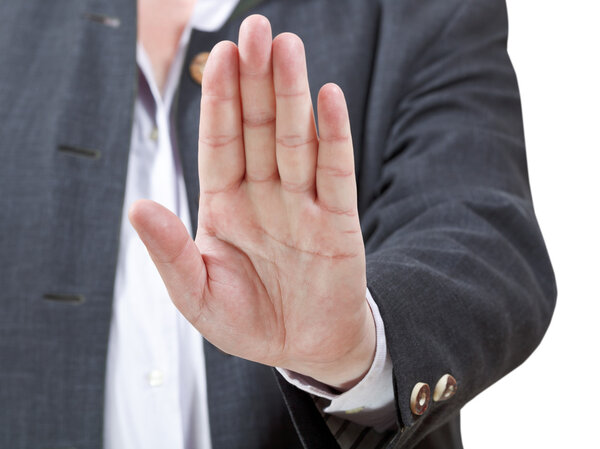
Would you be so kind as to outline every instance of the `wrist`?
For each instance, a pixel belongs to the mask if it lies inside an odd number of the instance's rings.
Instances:
[[[341,392],[347,391],[356,385],[365,377],[372,365],[375,355],[377,342],[376,331],[376,327],[372,311],[367,301],[365,299],[362,324],[360,328],[356,333],[355,343],[350,346],[342,356],[334,362],[325,366],[321,366],[311,372],[306,374],[314,379],[335,389]]]

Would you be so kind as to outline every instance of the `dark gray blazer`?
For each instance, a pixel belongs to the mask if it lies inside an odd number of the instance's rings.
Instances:
[[[550,321],[556,296],[553,273],[533,210],[528,184],[518,88],[506,50],[507,22],[504,0],[267,0],[245,4],[218,33],[193,32],[186,62],[222,39],[235,40],[242,17],[255,12],[268,16],[275,32],[294,31],[305,40],[313,96],[321,85],[332,80],[342,87],[348,99],[356,154],[359,205],[367,251],[368,286],[380,308],[393,363],[398,429],[390,448],[459,448],[458,411],[467,401],[524,361],[539,343]],[[135,54],[137,8],[133,0],[0,1],[0,449],[101,448],[105,363],[137,74]],[[214,449],[299,447],[328,448],[337,446],[309,396],[284,383],[279,387],[271,369],[229,356],[207,344],[206,353],[211,432]],[[198,193],[196,144],[201,88],[183,70],[175,120],[192,218],[197,216]],[[433,403],[422,417],[413,416],[409,405],[412,388],[419,381],[433,386],[446,372],[458,379],[458,393],[449,401]]]

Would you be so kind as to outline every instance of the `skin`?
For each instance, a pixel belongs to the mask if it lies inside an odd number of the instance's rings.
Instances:
[[[240,27],[238,48],[233,42],[220,42],[211,52],[204,72],[198,149],[200,194],[197,235],[193,241],[180,219],[160,205],[148,200],[137,201],[129,211],[129,218],[152,257],[175,305],[205,338],[225,352],[260,363],[293,370],[341,390],[349,389],[362,379],[372,364],[376,343],[374,320],[366,299],[366,272],[364,246],[358,217],[352,143],[347,108],[342,90],[332,83],[321,87],[318,98],[319,136],[316,132],[302,40],[294,34],[284,33],[273,39],[268,19],[257,15],[247,18]],[[146,24],[140,23],[142,42],[152,61],[172,61],[176,45],[170,58],[159,53],[166,47],[144,40]],[[164,75],[169,69],[163,65],[156,70]],[[150,13],[141,11],[141,21]]]
[[[142,44],[150,60],[152,66],[154,79],[162,93],[172,63],[177,51],[177,47],[182,33],[193,12],[195,0],[138,0],[138,39]]]

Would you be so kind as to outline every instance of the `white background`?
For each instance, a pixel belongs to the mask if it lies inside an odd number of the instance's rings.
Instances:
[[[465,407],[462,417],[463,440],[466,449],[573,448],[600,449],[600,91],[600,0],[508,0],[509,20],[509,51],[518,76],[522,96],[530,176],[535,208],[553,262],[558,284],[558,302],[553,321],[542,344],[525,364],[483,393]]]

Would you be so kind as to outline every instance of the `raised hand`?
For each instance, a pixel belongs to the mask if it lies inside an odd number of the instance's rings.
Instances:
[[[335,84],[322,86],[318,99],[319,136],[316,132],[302,41],[289,32],[272,39],[269,21],[260,15],[247,18],[240,29],[239,48],[231,42],[221,42],[212,50],[204,72],[199,137],[199,165],[200,199],[197,236],[192,240],[180,220],[165,208],[147,200],[138,201],[130,211],[130,219],[148,249],[176,306],[204,337],[227,353],[268,365],[287,368],[341,389],[351,387],[370,367],[375,349],[374,321],[366,299],[365,254],[357,211],[353,153],[348,115],[343,93]]]

